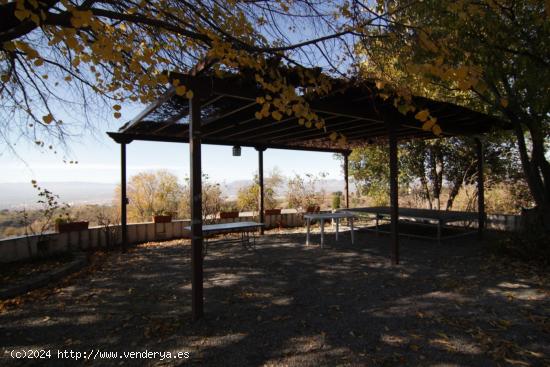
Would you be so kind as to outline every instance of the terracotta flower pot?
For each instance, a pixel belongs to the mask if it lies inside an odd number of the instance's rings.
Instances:
[[[237,218],[239,217],[239,212],[237,211],[234,211],[230,212],[220,212],[220,219],[224,219]]]
[[[89,225],[89,221],[78,221],[76,222],[57,223],[56,222],[55,227],[56,232],[60,233],[64,233],[68,232],[77,231],[87,230]]]
[[[170,215],[154,215],[153,218],[153,222],[156,223],[170,223],[172,220],[172,216]]]

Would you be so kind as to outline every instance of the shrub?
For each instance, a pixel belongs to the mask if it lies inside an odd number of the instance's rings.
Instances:
[[[496,253],[512,258],[512,259],[535,263],[544,266],[550,265],[550,235],[541,230],[531,230],[533,229],[505,235],[506,237],[491,244],[491,250]]]
[[[332,209],[336,209],[340,208],[341,204],[341,197],[342,193],[338,191],[339,192],[334,192],[332,198]]]

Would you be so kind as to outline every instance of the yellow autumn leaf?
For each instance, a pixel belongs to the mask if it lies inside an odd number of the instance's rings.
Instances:
[[[7,51],[14,51],[16,47],[14,43],[12,42],[4,42],[2,45],[3,49]]]
[[[509,102],[507,98],[502,98],[500,101],[500,103],[503,108],[507,108],[509,104]]]
[[[117,104],[113,106],[113,108],[115,111],[119,111],[121,110],[121,106]]]
[[[425,109],[420,111],[415,115],[415,118],[421,121],[426,121],[428,118],[429,114],[429,110]]]
[[[422,128],[424,131],[428,131],[432,130],[432,127],[435,126],[437,120],[434,118],[432,118],[423,123]]]
[[[255,118],[259,120],[261,120],[263,117],[262,113],[260,112],[255,112]]]
[[[83,24],[82,20],[79,18],[74,16],[70,18],[70,20],[71,24],[76,28],[80,28]]]
[[[70,37],[66,37],[65,41],[68,47],[72,49],[76,48],[77,44],[78,44],[77,40],[73,37],[72,36]]]
[[[334,132],[332,132],[329,137],[331,141],[335,141],[338,137],[338,133]]]
[[[161,74],[158,79],[161,84],[166,84],[168,82],[168,78],[166,74]]]
[[[432,129],[432,131],[436,136],[440,136],[442,132],[442,130],[440,126],[438,125],[434,125]]]
[[[192,92],[191,90],[186,93],[186,98],[191,99],[192,99],[194,95],[193,90]]]
[[[50,114],[43,116],[42,119],[44,122],[44,123],[49,124],[53,121],[53,116]]]
[[[30,17],[31,14],[29,10],[24,9],[22,10],[15,10],[14,14],[16,18],[17,18],[21,21],[22,21],[27,18]]]
[[[272,114],[271,114],[274,119],[278,121],[282,119],[282,114],[278,111],[273,111]]]
[[[121,113],[120,112],[116,112],[113,114],[116,119],[119,119],[121,117]]]
[[[183,86],[178,86],[177,85],[176,90],[175,89],[177,95],[181,96],[185,95],[186,91],[186,87],[182,85]]]

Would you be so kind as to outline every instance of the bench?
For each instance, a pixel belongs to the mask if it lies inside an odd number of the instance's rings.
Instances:
[[[477,212],[448,211],[414,208],[398,208],[398,218],[406,220],[417,225],[427,225],[435,223],[437,229],[437,233],[435,239],[439,242],[445,240],[475,233],[477,231],[465,231],[459,234],[443,237],[443,229],[448,227],[448,223],[468,222],[478,221],[479,216]],[[346,212],[355,214],[359,216],[367,216],[374,217],[376,222],[375,233],[389,233],[379,229],[379,221],[384,220],[391,221],[391,212],[389,207],[366,207],[364,208],[358,208],[344,209],[340,212]],[[414,237],[426,239],[434,239],[433,237],[424,235],[401,233],[410,237]]]

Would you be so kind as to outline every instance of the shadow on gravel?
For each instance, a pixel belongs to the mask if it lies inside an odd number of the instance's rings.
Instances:
[[[402,262],[398,267],[389,264],[389,238],[359,232],[355,246],[349,243],[349,233],[345,233],[337,244],[330,234],[323,251],[316,245],[304,247],[304,234],[270,234],[262,238],[255,251],[247,251],[236,245],[211,245],[205,261],[205,319],[194,323],[189,320],[191,302],[189,244],[182,242],[140,245],[127,255],[113,254],[95,271],[0,313],[0,344],[5,349],[40,349],[86,351],[100,349],[104,351],[189,351],[190,359],[123,360],[125,365],[166,365],[253,366],[276,365],[305,366],[364,365],[387,366],[440,366],[444,365],[487,366],[512,364],[537,366],[548,363],[548,276],[517,265],[490,260],[482,251],[482,244],[470,238],[441,244],[402,239]],[[118,365],[122,360],[88,361],[94,365]],[[74,361],[51,359],[49,365],[73,365]],[[31,362],[4,358],[8,365],[25,365]]]

